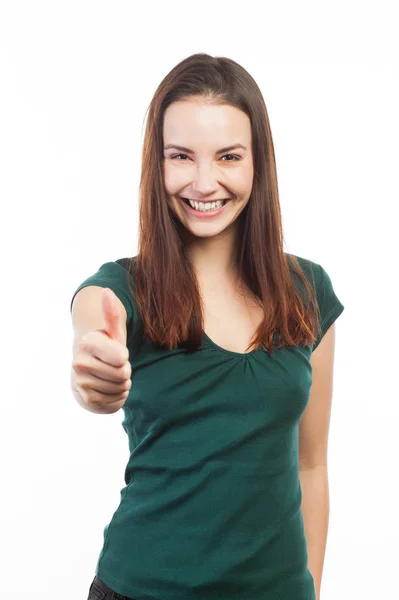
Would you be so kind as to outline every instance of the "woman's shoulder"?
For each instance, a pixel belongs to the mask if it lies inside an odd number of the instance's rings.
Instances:
[[[285,253],[287,260],[295,279],[298,280],[297,271],[297,265],[298,265],[306,277],[311,283],[317,287],[319,286],[321,280],[322,270],[323,270],[320,264],[308,258],[290,253]]]

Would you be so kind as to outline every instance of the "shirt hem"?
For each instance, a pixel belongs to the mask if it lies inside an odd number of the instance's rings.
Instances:
[[[95,573],[99,578],[103,580],[108,587],[112,588],[114,592],[122,595],[127,596],[135,600],[144,600],[146,597],[149,600],[154,600],[154,596],[149,596],[139,588],[136,587],[134,588],[126,584],[122,584],[112,575],[105,569],[100,567],[96,569]],[[316,600],[316,594],[314,590],[313,593],[309,596],[308,600]]]

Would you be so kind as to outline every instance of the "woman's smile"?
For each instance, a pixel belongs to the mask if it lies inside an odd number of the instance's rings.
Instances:
[[[228,199],[223,200],[221,205],[221,201],[213,201],[199,202],[191,201],[186,198],[179,197],[183,204],[185,209],[188,213],[200,218],[207,218],[219,215],[221,213],[228,202]],[[192,206],[194,203],[194,207]]]

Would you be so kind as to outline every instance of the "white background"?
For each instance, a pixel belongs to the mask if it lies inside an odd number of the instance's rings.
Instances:
[[[0,2],[0,136],[2,372],[1,383],[1,594],[9,600],[86,600],[103,539],[103,530],[117,506],[128,456],[127,436],[120,425],[124,412],[101,416],[82,410],[73,397],[69,386],[73,336],[69,306],[74,289],[105,262],[137,253],[138,193],[145,112],[160,81],[180,61],[196,51],[233,58],[251,73],[262,91],[268,110],[276,153],[286,250],[323,265],[346,309],[336,324],[335,380],[329,447],[330,518],[321,600],[395,598],[397,593],[398,545],[398,385],[398,259],[397,242],[399,101],[397,27],[393,2],[189,2],[185,3],[80,1],[76,2]]]

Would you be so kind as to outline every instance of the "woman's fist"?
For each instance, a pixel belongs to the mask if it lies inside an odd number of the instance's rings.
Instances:
[[[117,298],[112,290],[106,287],[102,293],[102,310],[105,324],[104,329],[92,330],[83,335],[74,348],[71,375],[71,385],[73,390],[77,391],[85,404],[90,405],[92,412],[107,413],[114,413],[124,405],[131,386],[131,367],[120,312],[116,303]]]

